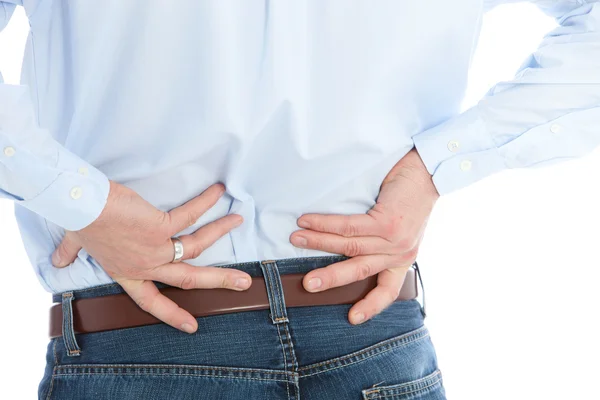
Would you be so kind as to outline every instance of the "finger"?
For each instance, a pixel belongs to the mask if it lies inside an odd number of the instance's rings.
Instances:
[[[197,321],[190,313],[181,308],[174,302],[159,291],[153,282],[146,280],[137,280],[123,279],[118,282],[141,309],[153,315],[158,319],[175,328],[191,334],[197,330]]]
[[[306,289],[311,292],[317,292],[359,281],[376,274],[392,266],[396,266],[399,264],[391,262],[393,260],[390,256],[382,255],[372,255],[368,256],[360,256],[332,264],[322,268],[316,269],[306,274],[303,280],[303,284]]]
[[[208,210],[215,205],[226,189],[222,183],[212,185],[199,195],[180,206],[173,209],[167,213],[169,216],[169,236],[172,236],[186,228],[195,224],[200,217]]]
[[[218,219],[198,229],[193,234],[178,236],[182,243],[184,250],[183,258],[184,260],[197,258],[201,253],[216,242],[220,238],[239,225],[243,222],[243,218],[239,215],[235,214],[231,214]],[[170,247],[166,252],[172,261],[174,254],[174,249],[170,240]]]
[[[380,313],[392,304],[397,298],[404,283],[406,274],[410,266],[386,269],[378,274],[378,285],[365,296],[365,298],[356,303],[349,311],[349,321],[353,324],[360,324],[372,318],[376,315]]]
[[[79,251],[81,250],[82,246],[75,242],[74,237],[68,232],[63,238],[60,244],[55,250],[52,255],[52,263],[54,266],[59,268],[64,267],[72,263],[77,257]]]
[[[298,220],[298,226],[304,228],[322,232],[326,232],[348,237],[355,236],[380,236],[381,232],[380,223],[372,216],[368,214],[349,215],[329,214],[304,214]]]
[[[223,288],[237,290],[245,290],[250,287],[252,279],[250,275],[242,271],[230,268],[208,267],[198,267],[190,265],[186,263],[169,263],[156,267],[151,270],[147,279],[163,282],[169,285],[185,289],[203,288],[204,289]]]
[[[390,242],[382,238],[374,236],[352,237],[346,237],[335,234],[318,232],[310,230],[300,230],[292,233],[290,237],[291,243],[298,247],[305,248],[315,249],[337,254],[342,254],[351,257],[370,254],[392,254],[395,250]]]

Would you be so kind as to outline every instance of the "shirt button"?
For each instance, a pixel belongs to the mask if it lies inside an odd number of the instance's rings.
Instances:
[[[550,131],[555,134],[559,133],[561,130],[561,126],[558,124],[552,124],[550,128]]]
[[[15,153],[15,149],[13,147],[7,146],[9,147],[5,147],[3,151],[6,157],[12,157]]]
[[[82,194],[82,190],[81,188],[76,186],[77,187],[73,187],[70,192],[70,196],[74,199],[78,199],[80,198]]]
[[[472,162],[469,160],[463,160],[460,164],[460,169],[463,171],[467,171],[471,170],[472,166]]]
[[[86,176],[90,173],[89,172],[87,167],[80,167],[78,170],[78,172],[82,175]]]
[[[459,142],[455,140],[453,140],[449,142],[447,146],[450,151],[455,152],[459,149]]]

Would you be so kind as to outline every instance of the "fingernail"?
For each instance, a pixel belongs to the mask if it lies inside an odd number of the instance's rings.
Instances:
[[[307,245],[307,239],[301,236],[293,236],[291,240],[294,245],[301,247],[303,247]]]
[[[248,287],[249,285],[249,280],[246,278],[237,278],[234,284],[235,287],[244,289]]]
[[[54,266],[60,266],[61,262],[60,256],[59,256],[58,252],[54,252],[52,256],[52,262]]]
[[[363,313],[358,313],[354,315],[354,322],[355,324],[359,324],[363,322],[364,322],[365,318],[365,314]]]
[[[183,323],[181,326],[181,327],[185,332],[190,333],[194,333],[195,330],[194,329],[192,325],[187,323]]]
[[[310,290],[313,290],[321,287],[322,285],[322,280],[319,278],[313,278],[309,280],[307,284],[307,288]]]
[[[303,228],[310,228],[310,223],[305,220],[299,220],[298,222],[298,226],[302,227]]]

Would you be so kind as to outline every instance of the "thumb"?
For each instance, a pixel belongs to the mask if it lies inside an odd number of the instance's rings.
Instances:
[[[52,262],[55,267],[64,267],[72,263],[75,259],[79,251],[82,247],[74,241],[73,235],[68,232],[64,237],[62,241],[53,253],[52,256]]]

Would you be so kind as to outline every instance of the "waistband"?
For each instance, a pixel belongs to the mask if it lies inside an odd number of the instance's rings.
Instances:
[[[291,258],[274,259],[281,274],[302,273],[307,273],[314,269],[321,268],[331,264],[349,259],[350,257],[342,255],[333,255],[329,256],[322,256]],[[72,292],[75,298],[79,299],[96,297],[116,294],[125,293],[124,289],[116,282],[114,283],[99,285],[81,289],[71,290],[55,293],[52,294],[52,303],[61,303],[63,293]],[[258,277],[262,276],[261,261],[253,261],[249,262],[235,263],[215,266],[212,267],[237,269],[247,273],[252,277]],[[161,282],[153,281],[158,288],[167,288],[172,286]]]

